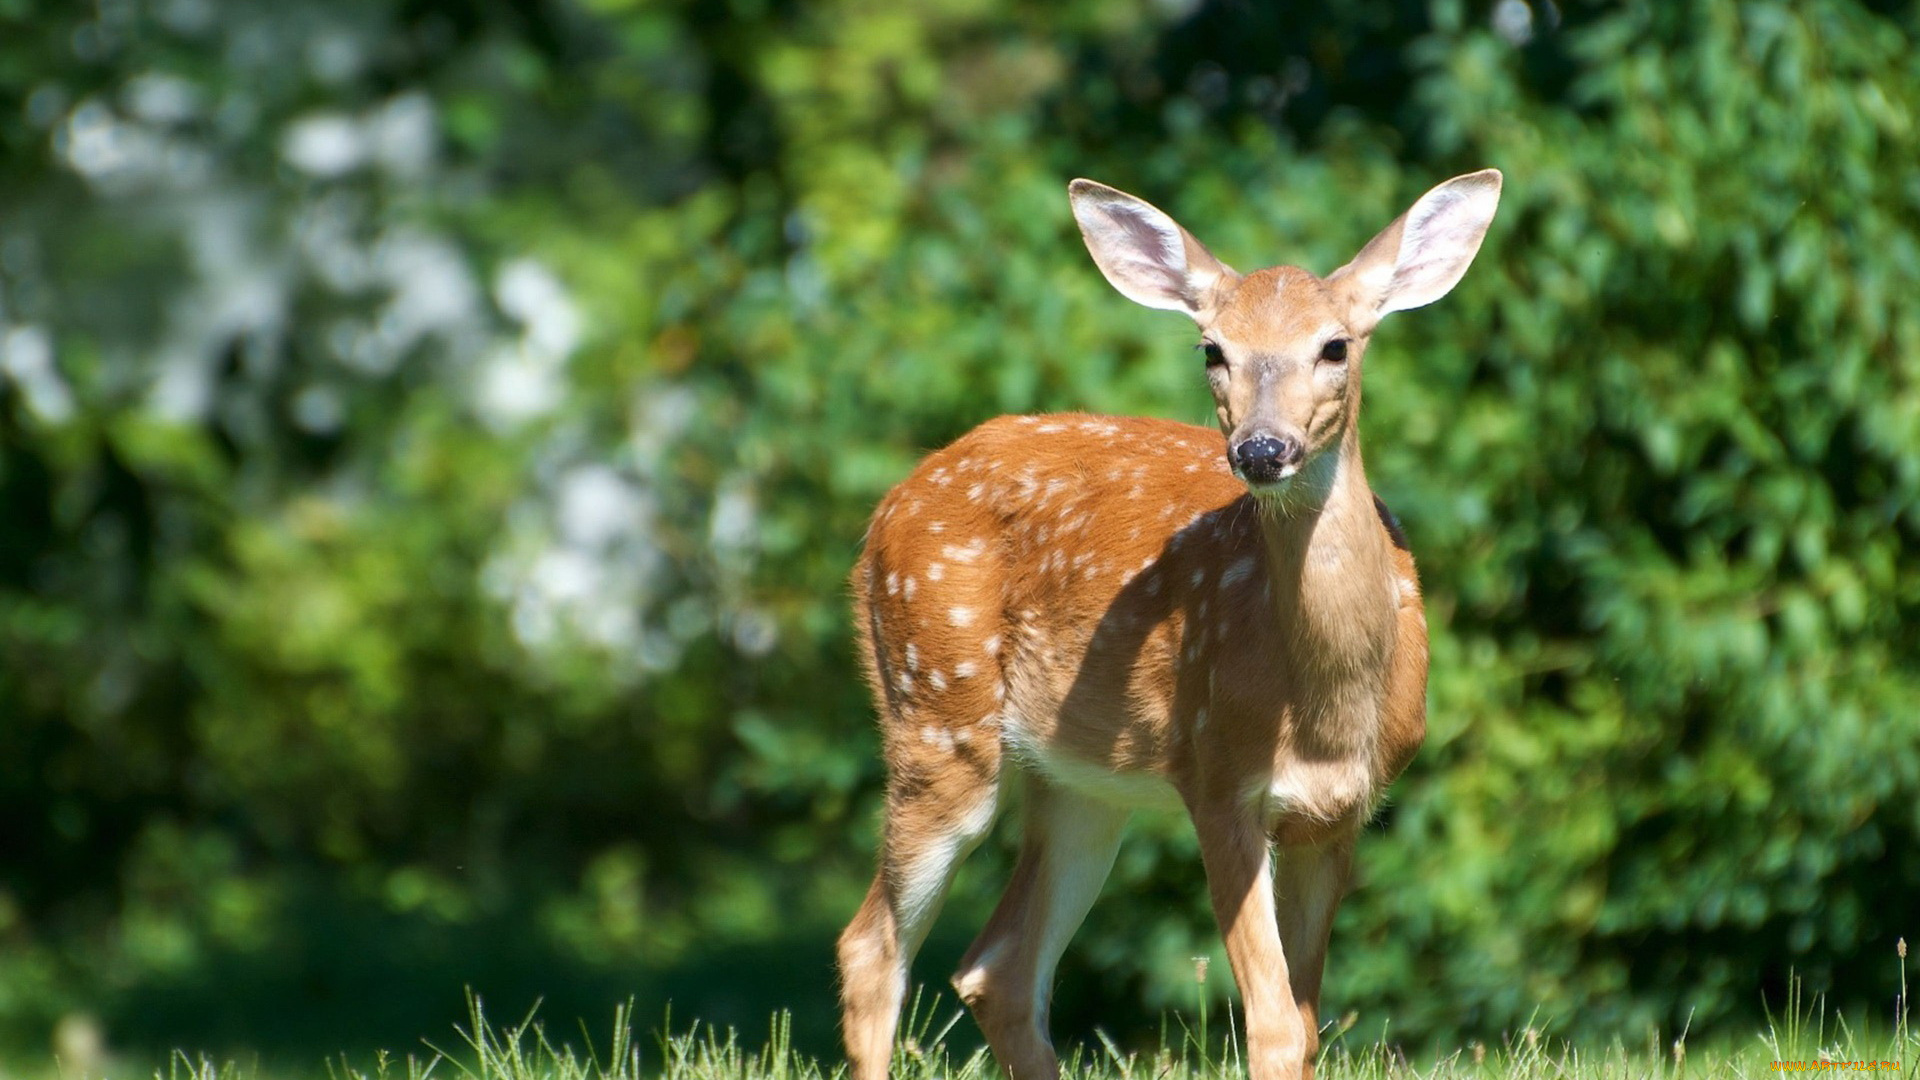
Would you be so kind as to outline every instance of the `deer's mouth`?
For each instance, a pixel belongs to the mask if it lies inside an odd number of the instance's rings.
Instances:
[[[1332,491],[1339,466],[1339,453],[1329,451],[1317,454],[1300,463],[1292,463],[1282,466],[1269,476],[1250,476],[1236,464],[1230,466],[1234,476],[1246,486],[1250,494],[1261,504],[1290,512],[1323,505]]]
[[[1257,477],[1247,475],[1239,466],[1231,466],[1232,474],[1248,487],[1250,491],[1257,495],[1267,492],[1278,494],[1284,492],[1290,487],[1293,480],[1303,470],[1301,465],[1289,464],[1278,468],[1266,475]]]

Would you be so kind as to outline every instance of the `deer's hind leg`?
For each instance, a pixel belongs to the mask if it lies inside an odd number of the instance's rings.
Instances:
[[[997,759],[986,776],[964,784],[925,775],[896,776],[889,782],[887,816],[878,871],[857,914],[838,940],[844,1037],[854,1080],[885,1080],[911,963],[939,911],[958,865],[988,831],[997,805]]]
[[[925,658],[907,652],[914,647],[876,633],[871,671],[880,705],[889,776],[878,870],[863,903],[838,943],[843,1029],[853,1080],[885,1080],[912,960],[936,917],[958,865],[988,831],[997,808],[1002,753],[997,725],[990,721],[998,707],[994,679],[979,677],[930,643]]]
[[[1024,837],[1016,866],[994,915],[962,961],[952,983],[973,1013],[999,1063],[1014,1080],[1054,1080],[1060,1072],[1047,1027],[1051,992],[1058,960],[1093,903],[1111,869],[1128,815],[1127,810],[1070,791],[1030,774]]]

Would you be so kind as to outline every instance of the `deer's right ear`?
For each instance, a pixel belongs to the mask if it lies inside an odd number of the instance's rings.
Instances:
[[[1200,322],[1210,317],[1218,284],[1238,277],[1167,214],[1141,199],[1088,179],[1075,179],[1069,186],[1072,209],[1090,253],[1108,281],[1123,295],[1147,307],[1185,312]]]

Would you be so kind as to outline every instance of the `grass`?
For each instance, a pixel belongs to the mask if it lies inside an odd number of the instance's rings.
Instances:
[[[1390,1045],[1347,1046],[1341,1032],[1332,1032],[1318,1071],[1323,1080],[1670,1080],[1779,1075],[1775,1062],[1808,1062],[1807,1072],[1915,1080],[1920,1073],[1920,1037],[1909,1027],[1904,982],[1893,1026],[1880,1034],[1827,1013],[1820,1000],[1803,1001],[1797,988],[1763,1032],[1742,1046],[1690,1046],[1685,1037],[1638,1046],[1574,1047],[1529,1030],[1499,1046],[1472,1045],[1442,1057],[1414,1062]],[[597,1040],[584,1029],[575,1037],[557,1037],[533,1014],[503,1025],[488,1016],[480,999],[470,997],[468,1017],[452,1040],[403,1057],[381,1054],[365,1065],[337,1060],[326,1067],[327,1080],[844,1080],[844,1064],[812,1058],[793,1050],[788,1019],[777,1015],[765,1042],[744,1042],[737,1032],[698,1024],[652,1039],[638,1037],[631,1005],[616,1010],[610,1035]],[[1211,1041],[1179,1020],[1162,1032],[1161,1049],[1148,1054],[1124,1053],[1102,1034],[1094,1047],[1070,1051],[1063,1072],[1071,1080],[1233,1080],[1246,1074],[1236,1048],[1238,1021],[1230,1009]],[[1001,1080],[986,1051],[957,1054],[948,1039],[962,1019],[959,1010],[916,1001],[904,1025],[892,1075],[897,1080]],[[258,1070],[177,1053],[154,1080],[259,1080]],[[64,1070],[64,1080],[88,1080]]]
[[[1794,980],[1786,1001],[1755,1036],[1740,1043],[1690,1044],[1685,1033],[1669,1043],[1652,1036],[1642,1045],[1575,1046],[1529,1028],[1494,1047],[1475,1043],[1443,1056],[1413,1059],[1386,1042],[1360,1046],[1347,1041],[1352,1019],[1327,1031],[1318,1074],[1324,1080],[1699,1080],[1769,1076],[1789,1072],[1920,1080],[1920,1034],[1911,1027],[1904,940],[1900,945],[1901,980],[1891,1024],[1852,1023],[1828,1010],[1819,996],[1808,1002]],[[818,1059],[794,1049],[789,1017],[776,1015],[766,1040],[746,1042],[737,1031],[696,1023],[677,1028],[670,1013],[653,1037],[641,1037],[631,1004],[615,1010],[611,1031],[598,1038],[589,1030],[558,1037],[533,1013],[503,1024],[488,1015],[480,998],[469,994],[467,1018],[447,1041],[425,1041],[420,1051],[405,1056],[378,1053],[367,1063],[338,1058],[319,1070],[296,1070],[295,1077],[334,1080],[846,1080],[843,1062]],[[1124,1052],[1102,1032],[1092,1042],[1066,1051],[1065,1080],[1238,1080],[1246,1075],[1239,1051],[1240,1019],[1230,1007],[1224,1017],[1209,1017],[1205,997],[1199,995],[1195,1025],[1178,1016],[1163,1024],[1157,1049],[1147,1053]],[[916,997],[905,1019],[892,1070],[893,1080],[1002,1080],[986,1051],[956,1049],[965,1040],[952,1037],[964,1018],[960,1010],[935,998]],[[281,1080],[280,1071],[179,1052],[152,1074],[155,1080]],[[60,1062],[40,1075],[68,1080],[115,1080],[145,1071],[103,1057],[91,1063]],[[1205,983],[1205,968],[1196,967],[1196,987]],[[1776,1063],[1800,1063],[1798,1069],[1781,1069]]]

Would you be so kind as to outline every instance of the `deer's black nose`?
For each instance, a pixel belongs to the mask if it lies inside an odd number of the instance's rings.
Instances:
[[[1232,460],[1245,480],[1258,483],[1273,482],[1288,476],[1300,463],[1304,455],[1304,444],[1296,437],[1255,434],[1232,447]]]

